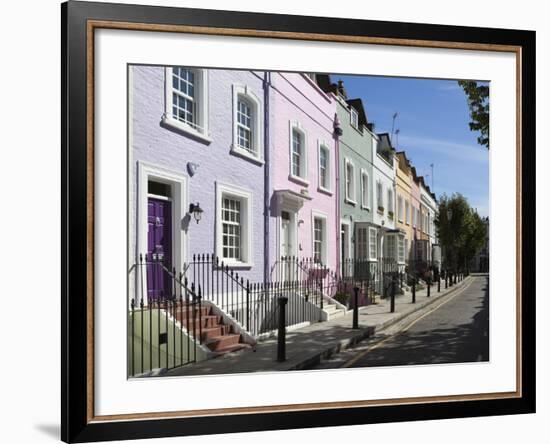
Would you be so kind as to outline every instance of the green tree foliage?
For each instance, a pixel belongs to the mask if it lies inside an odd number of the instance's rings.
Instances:
[[[455,269],[464,267],[484,245],[486,232],[486,228],[483,220],[469,205],[466,198],[459,193],[455,193],[450,197],[443,195],[439,201],[439,213],[435,221],[439,240],[441,246],[445,264],[450,267]]]
[[[479,131],[480,134],[477,139],[479,144],[489,149],[489,86],[485,84],[479,84],[475,81],[471,81],[459,80],[458,83],[463,89],[467,97],[470,114],[470,121],[469,126],[471,131]]]

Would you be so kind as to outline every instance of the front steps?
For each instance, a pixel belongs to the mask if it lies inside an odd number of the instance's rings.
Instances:
[[[240,333],[236,332],[233,326],[229,324],[225,324],[221,315],[217,315],[213,313],[212,306],[208,305],[203,305],[200,310],[189,306],[181,308],[176,314],[176,318],[185,329],[193,336],[197,338],[201,338],[202,345],[206,347],[213,353],[212,358],[240,350],[251,348],[251,346],[243,341]]]
[[[331,320],[342,316],[346,314],[346,310],[329,300],[325,299],[324,302],[323,307],[323,311],[326,313],[327,317],[326,321]]]

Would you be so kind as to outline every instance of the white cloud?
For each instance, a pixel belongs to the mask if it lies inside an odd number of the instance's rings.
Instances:
[[[436,139],[404,135],[400,135],[399,140],[399,145],[404,147],[405,151],[409,147],[431,152],[435,154],[447,156],[453,159],[468,162],[472,162],[484,164],[488,164],[489,160],[489,153],[487,149],[479,145],[467,144],[454,142],[447,140]]]

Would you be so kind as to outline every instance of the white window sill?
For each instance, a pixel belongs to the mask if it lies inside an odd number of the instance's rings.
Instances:
[[[232,144],[230,153],[250,161],[259,165],[263,165],[265,164],[264,160],[259,157],[257,157],[252,154],[248,151],[242,148],[233,145]]]
[[[323,187],[319,186],[317,190],[320,192],[328,195],[331,196],[333,195],[332,191]]]
[[[345,200],[345,202],[350,204],[354,206],[358,203],[354,200],[348,197],[346,197]]]
[[[370,211],[370,207],[366,205],[363,205],[362,203],[361,208],[365,210]]]
[[[309,186],[310,182],[307,180],[301,177],[291,174],[288,176],[289,180],[290,180],[305,186]]]
[[[162,123],[167,126],[171,127],[189,136],[207,144],[210,144],[212,141],[212,139],[206,135],[196,129],[191,127],[191,126],[179,121],[167,116],[162,116]]]
[[[234,260],[226,259],[222,259],[224,266],[226,266],[230,268],[249,268],[253,267],[254,264],[251,262],[245,262]]]

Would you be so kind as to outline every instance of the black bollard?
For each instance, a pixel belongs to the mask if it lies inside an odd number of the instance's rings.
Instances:
[[[413,275],[412,293],[412,303],[416,303],[416,277],[417,276]]]
[[[441,290],[441,277],[438,272],[437,292],[439,293]]]
[[[359,287],[355,286],[357,287],[354,287],[354,303],[353,320],[353,324],[352,328],[354,329],[358,329],[359,328],[358,323],[358,297]]]
[[[428,299],[430,297],[431,289],[431,279],[429,276],[427,284],[427,295]]]
[[[286,360],[286,305],[288,301],[288,297],[278,297],[279,309],[279,316],[278,335],[277,358],[277,362],[282,362]]]

